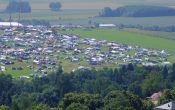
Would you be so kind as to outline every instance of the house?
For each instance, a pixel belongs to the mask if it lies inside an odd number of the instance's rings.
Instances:
[[[164,104],[154,108],[154,110],[175,110],[175,102],[171,102]]]

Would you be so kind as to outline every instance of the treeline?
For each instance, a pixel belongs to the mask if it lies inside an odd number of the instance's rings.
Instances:
[[[150,17],[165,16],[174,16],[175,14],[175,9],[167,7],[155,6],[148,6],[144,5],[142,6],[138,5],[140,6],[128,6],[120,7],[116,9],[114,9],[114,10],[108,7],[105,7],[100,14],[101,17]]]
[[[13,1],[10,1],[4,12],[9,13],[20,13],[18,12],[25,13],[30,13],[31,11],[31,7],[29,3],[30,2],[25,1],[21,1],[21,2],[15,0],[11,0]]]
[[[152,31],[156,31],[169,32],[175,32],[175,25],[169,26],[157,26],[159,25],[148,26],[138,25],[140,24],[136,25],[127,24],[129,25],[121,24],[120,24],[116,26],[120,29],[127,28],[134,28],[142,30]]]
[[[33,80],[21,80],[13,79],[10,75],[0,74],[0,105],[2,105],[0,108],[2,110],[9,110],[7,109],[16,110],[78,110],[150,110],[153,108],[153,104],[148,100],[145,99],[155,92],[162,91],[166,89],[172,89],[175,84],[175,63],[171,66],[157,67],[139,67],[129,64],[128,66],[124,65],[120,68],[110,69],[112,68],[104,68],[99,70],[93,69],[84,69],[78,70],[74,72],[68,73],[63,73],[61,65],[56,72],[51,74],[46,77],[31,79]],[[160,104],[168,100],[166,97],[161,99]],[[170,98],[175,98],[175,92]]]
[[[22,1],[16,0],[10,0],[9,3],[6,8],[3,12],[6,13],[20,13],[18,12],[25,13],[31,13],[32,9],[30,5],[29,1],[25,1],[21,0]],[[62,6],[60,2],[50,2],[52,3],[48,4],[48,8],[49,7],[51,11],[60,11],[60,10]]]

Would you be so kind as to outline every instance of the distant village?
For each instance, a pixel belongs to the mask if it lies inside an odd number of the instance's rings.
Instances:
[[[85,29],[85,27],[79,26],[75,26],[59,25],[50,27],[40,26],[23,26],[22,24],[14,23],[8,24],[10,23],[0,23],[0,32],[1,30],[0,38],[1,36],[0,43],[0,71],[4,72],[8,70],[13,71],[19,70],[18,71],[28,68],[33,72],[26,75],[21,74],[20,78],[30,78],[39,76],[42,77],[47,76],[48,72],[55,71],[57,70],[58,66],[65,62],[73,63],[78,63],[78,67],[71,70],[74,71],[77,69],[89,68],[98,66],[103,65],[112,65],[115,67],[129,64],[130,63],[147,66],[162,65],[166,65],[171,63],[166,60],[169,54],[163,50],[147,49],[142,47],[136,46],[132,46],[119,43],[115,42],[111,42],[104,40],[100,40],[89,38],[84,38],[78,35],[72,35],[62,34],[58,32],[53,32],[53,29],[67,30],[76,28]],[[101,24],[102,28],[111,28],[112,24]],[[66,69],[63,65],[63,70]]]

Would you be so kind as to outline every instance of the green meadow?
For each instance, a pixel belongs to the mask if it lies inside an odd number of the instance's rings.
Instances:
[[[35,73],[28,68],[24,68],[23,70],[12,70],[8,69],[3,73],[7,74],[11,74],[14,78],[18,78],[22,75],[29,76],[30,74],[34,74]]]
[[[175,53],[175,40],[172,40],[161,38],[156,37],[147,35],[140,34],[129,32],[116,30],[114,29],[96,29],[92,30],[82,30],[64,31],[60,32],[62,33],[73,34],[77,34],[83,37],[92,38],[94,38],[100,40],[104,40],[113,41],[121,43],[136,46],[134,45],[141,46],[147,48],[152,48],[160,50],[165,50],[171,53]]]
[[[51,24],[71,24],[88,26],[90,20],[92,24],[95,23],[100,23],[125,24],[129,25],[130,24],[135,25],[139,24],[145,26],[159,25],[160,26],[167,26],[175,24],[175,16],[159,17],[143,17],[139,18],[131,17],[97,17],[101,11],[101,7],[106,6],[113,7],[119,3],[119,5],[130,5],[138,3],[140,4],[145,3],[143,0],[114,0],[106,1],[108,0],[74,0],[73,4],[71,0],[58,0],[62,3],[63,7],[60,12],[56,12],[50,11],[48,7],[50,2],[54,1],[56,0],[29,0],[31,4],[32,8],[32,13],[26,14],[21,14],[21,20],[32,19],[42,19],[47,20],[51,22]],[[60,31],[61,33],[72,34],[78,34],[85,38],[94,38],[100,40],[105,40],[117,42],[134,46],[136,45],[141,46],[147,48],[152,48],[160,50],[164,50],[168,51],[172,55],[167,59],[172,62],[175,62],[175,33],[159,32],[150,32],[142,31],[134,32],[130,32],[122,30],[112,29],[96,29],[92,30],[82,30],[64,31]],[[23,66],[25,70],[19,70],[13,71],[11,70],[12,66],[8,66],[5,72],[7,74],[12,74],[13,77],[17,78],[21,75],[27,75],[35,73],[27,67],[32,63],[27,64],[23,62],[23,63],[19,64],[17,63],[18,66]],[[64,60],[61,60],[63,66],[68,73],[73,69],[79,67],[80,65],[89,66],[85,61],[78,63],[74,63],[68,62]],[[0,0],[0,12],[4,10],[9,1],[6,0]],[[9,20],[9,13],[0,13],[0,18],[4,20]],[[175,0],[171,0],[171,3],[165,1],[155,5],[161,5],[170,6]],[[13,20],[16,21],[18,20],[18,13],[14,13],[16,14],[12,14]],[[96,7],[91,9],[90,8],[91,4],[93,6],[94,2],[100,5]],[[100,67],[112,67],[115,65],[100,65]],[[106,47],[102,49],[106,52]],[[101,2],[105,2],[102,5]],[[110,4],[114,2],[114,5]],[[1,34],[4,31],[0,31]],[[86,4],[88,5],[83,8]],[[149,2],[145,4],[149,4]],[[132,52],[129,54],[133,54]]]

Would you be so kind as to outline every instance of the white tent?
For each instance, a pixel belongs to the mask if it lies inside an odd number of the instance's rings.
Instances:
[[[99,24],[99,27],[102,28],[113,28],[117,26],[114,24]]]
[[[11,27],[9,26],[14,27],[22,27],[23,25],[17,22],[0,22],[0,27]]]

